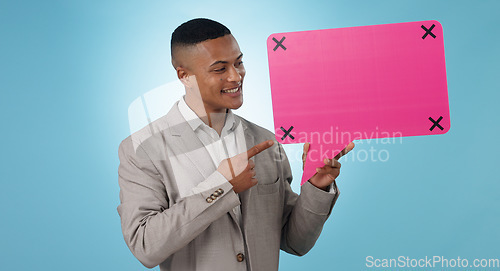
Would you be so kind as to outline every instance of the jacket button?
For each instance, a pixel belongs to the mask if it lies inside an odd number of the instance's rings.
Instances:
[[[214,200],[217,198],[216,196],[212,194],[210,197],[213,201]]]
[[[220,187],[217,191],[221,194],[225,193],[223,192],[225,191],[221,188]]]
[[[244,254],[243,253],[239,253],[235,256],[237,257],[237,261],[239,262],[243,262],[245,258]]]
[[[214,200],[210,197],[209,196],[206,200],[207,203],[212,203],[213,201]]]
[[[214,192],[213,195],[215,195],[217,197],[221,195],[221,192],[220,194],[218,190]]]

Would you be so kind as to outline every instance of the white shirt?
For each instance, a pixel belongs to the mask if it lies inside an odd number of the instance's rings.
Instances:
[[[228,110],[223,128],[220,135],[212,128],[205,124],[187,104],[183,97],[178,104],[179,111],[183,117],[188,123],[207,150],[210,155],[215,166],[217,168],[223,160],[229,158],[246,151],[246,144],[243,130],[241,122],[237,122],[231,110]],[[203,187],[212,188],[219,186],[222,180],[227,182],[228,181],[223,175],[218,173],[223,177],[204,181],[206,182],[211,182],[203,184]],[[241,227],[242,222],[241,217],[241,211],[240,204],[233,209],[233,211]]]

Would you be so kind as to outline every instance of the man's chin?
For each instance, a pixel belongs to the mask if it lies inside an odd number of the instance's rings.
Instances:
[[[239,101],[234,101],[230,103],[228,103],[226,108],[233,110],[239,109],[243,104],[243,100],[242,99]]]
[[[236,110],[240,108],[243,104],[243,102],[240,103],[231,105],[229,108],[229,109],[234,110]]]

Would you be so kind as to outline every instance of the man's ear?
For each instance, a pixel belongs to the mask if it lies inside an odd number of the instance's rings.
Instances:
[[[190,87],[188,78],[189,76],[189,75],[188,71],[184,68],[179,66],[179,67],[176,68],[176,71],[178,79],[183,83],[186,88]]]

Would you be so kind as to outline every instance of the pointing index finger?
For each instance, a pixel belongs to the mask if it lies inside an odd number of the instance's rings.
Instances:
[[[267,140],[267,141],[262,142],[254,146],[247,151],[248,159],[249,159],[254,156],[265,150],[273,145],[275,143],[271,140]]]
[[[343,156],[349,152],[354,148],[355,144],[352,142],[350,142],[341,152],[334,157],[334,159],[338,160],[339,159]]]

